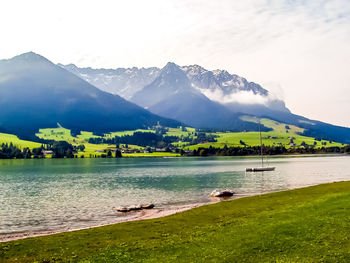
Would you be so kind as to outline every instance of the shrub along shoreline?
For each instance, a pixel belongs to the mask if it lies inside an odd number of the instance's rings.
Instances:
[[[161,218],[117,224],[90,229],[0,243],[0,262],[159,262],[218,262],[330,262],[350,262],[350,194],[350,182],[340,182],[232,200],[204,206],[181,213]]]

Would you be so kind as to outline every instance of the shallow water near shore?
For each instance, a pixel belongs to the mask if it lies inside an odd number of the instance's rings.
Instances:
[[[260,166],[260,159],[253,157],[172,158],[132,158],[110,159],[61,159],[31,160],[0,160],[0,236],[22,233],[27,233],[51,231],[65,231],[119,222],[131,219],[137,219],[140,212],[125,214],[116,212],[115,207],[149,203],[154,203],[158,209],[165,211],[178,207],[186,207],[215,201],[208,196],[213,189],[233,189],[238,196],[253,195],[330,182],[350,180],[350,155],[340,155],[336,156],[288,156],[269,158],[270,166],[276,166],[276,171],[260,173],[246,173],[244,168]]]

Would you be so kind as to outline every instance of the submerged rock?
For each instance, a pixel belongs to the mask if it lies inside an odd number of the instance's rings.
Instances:
[[[120,207],[116,209],[118,212],[128,212],[131,210],[127,207]]]
[[[142,209],[151,209],[155,207],[155,205],[151,203],[152,204],[145,204],[141,205]]]
[[[234,192],[231,190],[227,190],[227,189],[223,191],[214,190],[210,195],[212,197],[228,197],[233,196]]]
[[[129,207],[130,211],[141,210],[142,209],[141,205],[134,205],[136,206],[131,206]]]
[[[155,207],[155,205],[151,203],[149,204],[145,204],[132,206],[126,207],[120,207],[116,209],[118,212],[122,212],[126,213],[124,212],[136,211],[144,209],[151,209]]]

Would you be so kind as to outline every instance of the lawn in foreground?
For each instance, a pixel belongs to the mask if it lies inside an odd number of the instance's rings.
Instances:
[[[182,213],[162,218],[125,223],[86,230],[27,239],[4,243],[0,243],[0,252],[3,262],[54,262],[58,261],[69,262],[321,262],[350,262],[350,182],[342,182],[258,196],[239,199],[201,207]]]

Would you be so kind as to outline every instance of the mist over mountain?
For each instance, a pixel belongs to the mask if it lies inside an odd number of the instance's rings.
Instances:
[[[203,128],[214,128],[234,130],[254,130],[258,129],[257,124],[242,121],[239,116],[234,114],[226,107],[208,98],[192,85],[185,72],[180,67],[173,63],[169,62],[161,71],[158,77],[150,84],[146,86],[141,90],[135,93],[130,100],[148,109],[152,112],[165,117],[175,119],[194,127]]]
[[[197,65],[180,67],[174,63],[169,62],[163,69],[153,68],[133,68],[127,69],[119,68],[114,70],[104,69],[79,68],[74,65],[59,65],[103,90],[119,95],[157,114],[182,121],[194,127],[238,129],[237,123],[242,127],[248,128],[237,117],[239,113],[255,114],[256,110],[260,112],[269,112],[276,110],[289,112],[282,101],[275,98],[266,90],[259,85],[236,75],[232,75],[223,70],[209,71]],[[189,101],[187,96],[191,97],[193,101]],[[148,83],[141,88],[142,84]],[[127,86],[122,85],[127,82]]]
[[[45,58],[33,52],[29,52],[7,60],[0,60],[0,127],[6,131],[28,137],[33,137],[39,128],[57,127],[57,122],[63,126],[77,132],[83,130],[98,132],[105,132],[130,129],[145,128],[160,123],[167,126],[178,126],[179,122],[160,117],[118,96],[102,91],[68,71],[54,64]]]
[[[154,98],[147,95],[145,99],[137,97],[146,92],[140,92],[144,87],[151,92],[147,87],[162,74],[172,74],[173,81],[181,81],[178,83],[168,83],[169,85],[182,87],[184,81],[189,82],[191,87],[197,90],[211,100],[227,106],[231,111],[250,114],[254,114],[257,110],[261,112],[280,111],[284,111],[289,112],[283,101],[279,99],[261,86],[253,82],[249,82],[244,78],[234,74],[231,74],[224,70],[218,70],[210,71],[198,65],[185,66],[181,67],[173,63],[169,63],[162,69],[154,67],[148,68],[134,68],[103,69],[79,68],[72,64],[66,65],[59,65],[87,81],[91,84],[103,90],[113,94],[117,94],[126,99],[134,102],[143,107],[150,107]],[[164,95],[152,94],[156,97],[169,95],[166,90],[158,91]],[[177,79],[175,75],[179,75],[180,70],[184,72],[187,78],[182,77]],[[170,71],[170,65],[177,68],[179,70]],[[168,73],[163,72],[168,67]],[[168,85],[163,85],[165,90]]]

